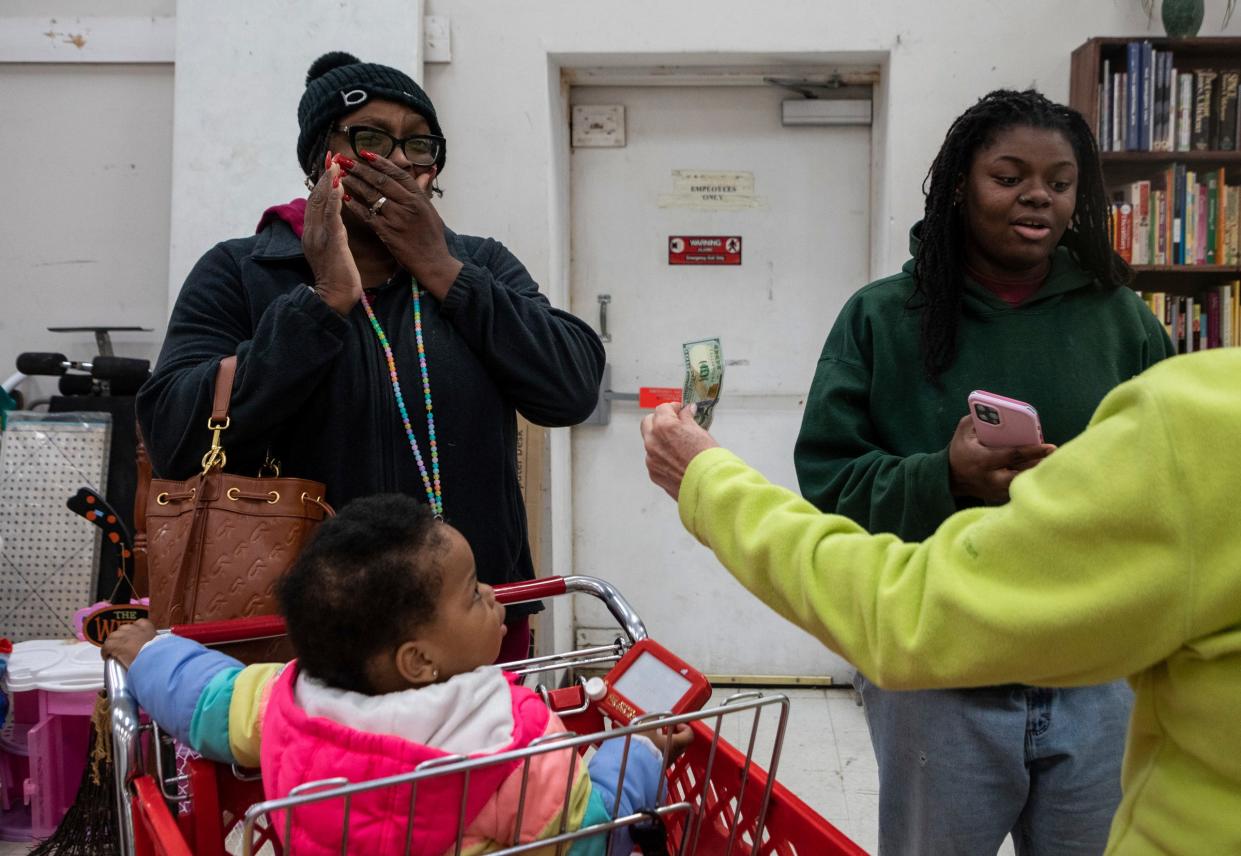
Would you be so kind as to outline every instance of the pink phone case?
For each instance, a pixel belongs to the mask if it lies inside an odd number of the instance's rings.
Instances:
[[[1022,401],[976,389],[968,397],[969,412],[980,442],[985,446],[996,448],[1043,444],[1043,436],[1037,410],[1031,405]]]

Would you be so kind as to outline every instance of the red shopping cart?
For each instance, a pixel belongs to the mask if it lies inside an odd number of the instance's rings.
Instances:
[[[624,655],[648,637],[643,623],[615,587],[599,579],[573,576],[550,578],[495,588],[498,601],[513,603],[580,593],[601,599],[624,632],[612,644],[533,658],[505,665],[508,670],[527,677],[547,673],[568,674],[569,685],[558,689],[537,688],[572,732],[543,738],[524,749],[479,759],[449,758],[423,764],[408,774],[370,782],[350,782],[342,778],[304,784],[281,799],[266,800],[257,774],[200,759],[190,760],[182,774],[166,770],[158,725],[144,722],[126,683],[124,668],[110,660],[105,677],[110,702],[123,856],[217,856],[285,853],[280,842],[289,840],[298,813],[330,799],[345,801],[339,853],[349,854],[349,804],[359,794],[383,788],[406,788],[411,793],[409,815],[413,819],[418,785],[438,776],[468,776],[486,765],[519,763],[526,765],[538,754],[573,749],[583,753],[604,739],[626,740],[654,726],[690,725],[696,739],[680,758],[663,758],[665,792],[655,812],[667,831],[668,852],[694,856],[826,856],[865,852],[775,780],[789,709],[787,696],[745,692],[707,709],[640,715],[627,724],[604,714],[609,707],[580,672],[612,668],[609,679],[635,659]],[[171,632],[210,644],[283,635],[283,623],[276,617],[175,627]],[[647,813],[616,817],[612,821],[513,845],[494,853],[566,852],[573,841],[652,820]],[[737,727],[749,735],[743,752],[721,737],[722,730]],[[757,749],[763,717],[774,729],[769,752]],[[460,854],[465,823],[463,799],[455,852]],[[154,772],[146,773],[145,756],[150,756]],[[656,647],[643,644],[634,653]],[[524,776],[520,801],[525,804]]]

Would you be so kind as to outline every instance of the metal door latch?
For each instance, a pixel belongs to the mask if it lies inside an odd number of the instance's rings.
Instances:
[[[596,296],[599,304],[599,331],[600,339],[604,342],[611,342],[612,339],[608,331],[607,320],[607,307],[611,300],[610,294],[600,294]]]
[[[611,371],[610,364],[605,364],[600,386],[596,408],[582,424],[597,425],[606,425],[610,423],[611,405],[613,401],[639,401],[639,393],[616,392],[611,389]]]

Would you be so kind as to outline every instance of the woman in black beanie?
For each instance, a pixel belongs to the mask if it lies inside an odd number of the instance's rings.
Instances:
[[[224,356],[238,356],[227,441],[231,471],[255,472],[270,452],[290,474],[326,483],[329,502],[339,506],[358,496],[401,490],[426,502],[465,535],[475,554],[479,581],[494,585],[534,576],[516,462],[516,411],[535,424],[560,427],[581,422],[594,408],[604,360],[602,344],[587,323],[551,306],[520,262],[495,240],[457,234],[445,227],[431,202],[448,148],[431,101],[409,75],[335,51],[313,62],[298,110],[297,157],[306,176],[309,198],[267,210],[255,236],[219,243],[196,264],[178,297],[156,370],[138,395],[139,418],[155,469],[163,477],[184,478],[200,470],[216,369]],[[509,608],[510,631],[500,660],[524,656],[529,645],[528,606]]]

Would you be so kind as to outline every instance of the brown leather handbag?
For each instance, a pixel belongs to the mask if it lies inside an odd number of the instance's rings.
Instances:
[[[273,477],[246,477],[225,472],[226,456],[220,437],[230,426],[228,411],[237,360],[235,355],[222,360],[217,373],[209,427],[213,443],[202,459],[202,472],[184,481],[152,479],[145,495],[146,562],[151,602],[151,620],[159,627],[277,613],[276,582],[292,564],[320,522],[335,513],[323,499],[326,487],[320,482],[279,476],[278,466]],[[260,649],[250,645],[244,651],[231,648],[229,652],[244,659],[266,658]]]

